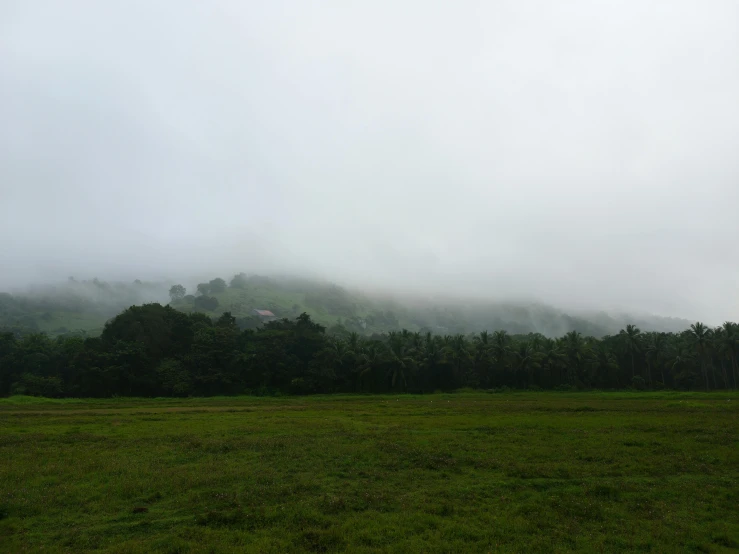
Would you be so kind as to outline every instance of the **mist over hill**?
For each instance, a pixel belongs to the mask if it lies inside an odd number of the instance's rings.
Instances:
[[[395,314],[400,323],[465,329],[504,325],[553,331],[576,326],[602,333],[636,311],[699,319],[715,326],[739,314],[738,218],[739,78],[736,1],[718,0],[705,7],[686,0],[651,2],[396,2],[224,2],[215,11],[194,0],[160,0],[155,10],[146,2],[89,2],[75,7],[66,2],[2,2],[0,10],[0,233],[11,238],[0,242],[0,288],[75,276],[79,279],[181,281],[203,269],[225,279],[245,267],[252,273],[310,275],[358,288],[456,296],[457,300]],[[360,302],[359,316],[380,309]],[[583,311],[604,309],[616,320]],[[51,313],[51,325],[70,327]]]
[[[129,306],[154,302],[167,303],[168,284],[163,282],[143,282],[139,280],[132,282],[103,281],[96,278],[89,280],[79,280],[71,277],[66,281],[53,284],[33,284],[0,293],[0,327],[21,332],[42,331],[53,335],[77,332],[93,335],[99,334],[105,322]]]
[[[250,326],[259,325],[259,319],[253,317],[253,309],[269,310],[278,318],[293,318],[305,311],[334,333],[353,332],[369,335],[404,329],[415,331],[430,331],[436,334],[466,334],[483,331],[505,330],[512,334],[540,333],[551,338],[573,330],[597,337],[616,333],[630,322],[645,330],[678,332],[688,328],[690,321],[678,318],[562,309],[539,302],[519,302],[455,297],[451,295],[400,294],[389,291],[366,291],[356,287],[345,287],[323,280],[285,276],[248,275],[241,272],[227,280],[219,277],[200,283],[195,280],[182,281],[182,293],[170,295],[173,286],[181,283],[174,280],[151,282],[137,280],[133,282],[70,279],[56,284],[33,285],[0,294],[0,327],[21,331],[42,331],[53,335],[77,332],[93,335],[99,334],[106,321],[130,306],[154,302],[171,305],[184,312],[201,311],[214,318],[227,311]]]

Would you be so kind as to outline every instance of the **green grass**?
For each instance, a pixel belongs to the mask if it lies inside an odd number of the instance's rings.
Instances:
[[[300,552],[730,552],[739,549],[739,396],[735,394],[525,393],[496,394],[466,393],[417,396],[347,396],[292,398],[46,400],[17,397],[0,400],[0,550],[4,552]]]

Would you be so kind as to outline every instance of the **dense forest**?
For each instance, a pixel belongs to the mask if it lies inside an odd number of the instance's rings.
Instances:
[[[429,392],[469,387],[490,390],[525,389],[736,389],[739,376],[739,325],[729,322],[714,329],[697,322],[681,333],[644,332],[632,325],[601,339],[571,331],[556,339],[536,333],[515,336],[503,331],[448,335],[403,331],[364,336],[344,329],[332,334],[306,314],[255,324],[253,318],[235,318],[229,311],[214,319],[200,312],[187,313],[159,303],[130,307],[107,323],[100,337],[66,336],[51,337],[42,333],[16,333],[7,331],[0,334],[0,395],[24,394],[54,397],[165,396],[252,394],[298,394],[351,392]]]

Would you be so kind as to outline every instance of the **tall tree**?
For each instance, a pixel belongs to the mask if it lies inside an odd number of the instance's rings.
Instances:
[[[723,334],[722,348],[730,360],[732,371],[734,389],[738,388],[737,383],[739,379],[739,366],[738,362],[739,354],[739,324],[727,321],[722,325],[724,336]]]
[[[402,386],[402,390],[406,390],[408,385],[407,381],[415,367],[415,360],[410,356],[403,337],[400,333],[392,332],[387,343],[387,354],[389,370],[387,374],[390,379],[391,389],[395,390],[397,386]]]
[[[660,369],[662,380],[662,385],[665,386],[664,367],[664,358],[666,347],[666,338],[663,333],[651,332],[646,335],[645,350],[645,357],[647,365],[647,380],[648,384],[652,385],[652,368],[656,367]]]
[[[472,344],[472,356],[475,374],[477,383],[483,386],[489,386],[491,377],[490,372],[492,367],[493,357],[493,347],[491,334],[487,331],[483,331],[473,337]]]
[[[562,372],[566,365],[564,353],[560,347],[560,343],[553,339],[547,338],[542,341],[541,360],[541,364],[548,371],[549,375],[550,383],[554,383],[556,374],[556,383],[562,384]]]
[[[524,382],[528,385],[533,384],[535,372],[542,366],[540,365],[541,355],[533,347],[529,341],[520,341],[513,353],[514,363],[513,362],[514,375],[514,383],[519,387]]]
[[[470,354],[467,342],[463,334],[457,334],[450,339],[444,350],[444,354],[447,360],[452,364],[455,386],[459,387],[467,385],[466,364],[470,359]]]
[[[512,340],[509,334],[504,330],[494,331],[492,338],[492,350],[495,362],[495,366],[500,375],[504,376],[509,366],[511,354],[512,354]]]
[[[372,374],[373,370],[381,367],[384,361],[383,350],[383,346],[379,341],[371,340],[362,346],[358,359],[357,372],[357,388],[360,393],[363,388],[363,381]]]
[[[574,330],[565,334],[561,341],[568,367],[568,380],[571,385],[577,385],[583,374],[586,366],[589,355],[589,349],[581,334]]]
[[[618,387],[619,380],[618,376],[619,366],[617,357],[605,342],[600,342],[591,350],[589,363],[594,373],[594,380],[604,383],[608,383],[615,382]]]
[[[175,302],[183,299],[186,294],[186,290],[184,286],[178,284],[172,286],[169,291],[169,295],[172,302]]]
[[[641,348],[640,340],[641,336],[641,330],[634,325],[628,324],[625,329],[622,329],[619,333],[619,337],[621,338],[624,351],[631,357],[632,380],[635,376],[635,355],[640,352]]]
[[[215,278],[208,283],[210,293],[216,294],[224,292],[226,289],[227,283],[221,278]]]
[[[210,292],[210,285],[207,283],[199,283],[196,288],[198,294],[204,296],[208,295]]]
[[[709,330],[701,321],[690,325],[690,331],[693,341],[694,347],[700,359],[701,367],[701,371],[705,380],[706,391],[710,389],[708,373],[708,360],[710,349],[710,335]]]

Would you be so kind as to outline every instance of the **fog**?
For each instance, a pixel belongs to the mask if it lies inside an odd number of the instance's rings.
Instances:
[[[0,11],[0,288],[75,276],[126,279],[231,274],[236,271],[303,274],[376,289],[538,300],[563,306],[641,311],[718,323],[739,317],[739,62],[739,4],[733,0],[652,2],[579,0],[470,2],[220,1],[3,0]]]

